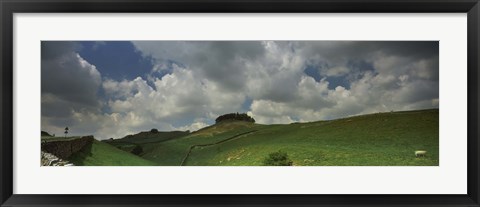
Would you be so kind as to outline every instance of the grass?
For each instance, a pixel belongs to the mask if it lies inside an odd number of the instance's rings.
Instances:
[[[180,165],[184,157],[187,153],[191,145],[205,144],[217,142],[235,135],[246,132],[255,127],[255,124],[247,122],[224,122],[220,124],[208,127],[193,133],[187,136],[159,143],[153,143],[141,145],[144,151],[141,155],[143,158],[154,161],[161,165],[173,166]]]
[[[76,139],[81,138],[81,136],[77,136],[61,137],[45,136],[41,136],[41,140],[45,142],[60,141],[70,141]]]
[[[160,132],[145,131],[132,135],[128,135],[120,139],[108,140],[101,141],[114,146],[117,148],[130,153],[137,147],[141,147],[143,151],[144,146],[148,146],[153,143],[158,143],[174,139],[180,137],[185,136],[190,134],[190,132],[182,131]]]
[[[186,165],[207,166],[255,166],[262,165],[264,160],[270,153],[279,151],[286,152],[294,165],[301,166],[439,166],[439,126],[438,109],[428,110],[382,113],[373,114],[328,121],[323,121],[282,125],[262,125],[245,122],[232,121],[208,127],[187,136],[157,143],[142,144],[144,152],[141,156],[158,164],[171,166],[179,165],[192,145],[198,145],[215,143],[247,131],[257,130],[256,131],[222,143],[211,146],[193,148],[185,163]],[[415,158],[414,150],[427,150],[427,157]]]
[[[153,162],[121,150],[117,148],[106,143],[95,140],[92,144],[87,146],[81,151],[74,154],[70,156],[68,160],[76,165],[81,166],[152,166],[157,164]]]
[[[156,132],[156,133],[148,131],[144,131],[146,132],[141,132],[133,135],[129,135],[125,137],[120,139],[116,139],[112,141],[108,141],[108,140],[105,142],[111,142],[116,143],[114,142],[125,143],[144,144],[151,143],[160,142],[169,140],[188,135],[190,133],[188,132],[181,131],[161,132]]]
[[[116,142],[106,142],[111,145],[112,145],[117,148],[127,152],[132,152],[135,147],[140,146],[140,145],[134,143],[126,142],[114,141]]]

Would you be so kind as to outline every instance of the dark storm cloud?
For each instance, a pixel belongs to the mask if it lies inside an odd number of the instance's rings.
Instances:
[[[84,112],[99,113],[101,104],[97,95],[101,82],[101,78],[100,74],[95,67],[80,57],[77,52],[79,46],[73,42],[49,41],[43,41],[41,44],[41,54],[42,58],[41,67],[41,99],[42,129],[54,133],[61,133],[61,129],[67,126],[73,127],[77,133],[76,135],[83,135],[92,133],[96,130],[89,125],[79,124],[79,120],[75,118],[75,113],[80,111]]]
[[[414,59],[427,59],[438,56],[439,48],[439,41],[391,41],[387,42],[377,42],[373,46],[382,51],[386,53],[386,54],[402,56],[406,57],[410,57]]]
[[[72,111],[72,108],[77,108],[78,106],[76,107],[71,105],[77,105],[76,103],[67,101],[58,97],[58,96],[51,94],[46,93],[42,93],[41,99],[41,108],[42,116],[45,117],[67,117],[71,116]]]
[[[297,45],[302,48],[304,48],[304,55],[312,57],[318,55],[325,57],[325,59],[331,62],[340,62],[347,61],[364,60],[377,53],[382,52],[386,55],[392,55],[406,57],[414,59],[427,59],[438,55],[439,44],[438,41],[320,41],[316,42],[298,42]]]
[[[434,99],[439,97],[439,86],[438,82],[432,81],[428,81],[416,80],[411,83],[400,89],[393,99],[397,102],[400,103],[413,103]]]
[[[75,51],[76,45],[71,42],[46,42],[42,42],[41,83],[42,105],[42,114],[46,116],[60,116],[64,117],[70,114],[72,109],[90,108],[94,108],[99,105],[97,95],[98,89],[101,83],[101,78],[100,74],[95,67],[91,65],[80,57]]]
[[[168,42],[158,41],[154,42],[142,41],[137,41],[133,43],[146,55],[155,57],[160,61],[174,61],[183,64],[187,67],[197,70],[203,74],[210,80],[220,83],[225,89],[234,90],[238,90],[242,89],[245,83],[245,79],[247,78],[245,68],[243,67],[245,63],[254,62],[258,59],[262,58],[265,52],[265,48],[260,41],[215,41],[193,42],[172,41]]]
[[[422,60],[438,59],[438,55],[439,45],[438,41],[358,41],[354,42],[348,41],[339,41],[335,42],[323,41],[317,42],[298,42],[296,45],[301,54],[307,61],[309,65],[318,67],[320,75],[328,76],[341,66],[349,68],[347,79],[354,80],[366,70],[383,70],[381,67],[374,68],[374,64],[382,63],[381,61],[374,62],[386,57],[400,59],[395,62],[395,68],[387,68],[393,73],[402,74],[406,68],[400,68],[400,64],[406,64],[410,62],[414,62]],[[438,66],[431,66],[431,74],[438,70]],[[386,64],[389,62],[382,62]]]
[[[258,42],[211,42],[209,43],[199,43],[202,44],[207,44],[207,50],[205,51],[208,55],[205,61],[201,61],[200,63],[207,77],[219,82],[225,87],[229,89],[237,89],[242,88],[245,83],[246,76],[245,75],[245,69],[243,68],[244,62],[249,62],[262,57],[264,53],[264,47]]]
[[[314,77],[317,81],[325,76],[332,83],[341,83],[339,85],[349,88],[348,82],[352,82],[361,79],[366,72],[369,71],[384,79],[378,87],[384,87],[388,90],[399,87],[398,86],[392,76],[396,78],[403,75],[409,75],[409,80],[412,81],[419,78],[438,82],[439,67],[438,63],[439,45],[438,41],[358,41],[356,42],[344,41],[336,42],[321,41],[317,42],[298,42],[296,45],[308,63],[309,65],[305,73],[310,76]]]
[[[358,52],[362,52],[361,48],[367,48],[368,44],[374,52],[376,50],[381,51],[388,55],[394,55],[406,57],[409,57],[413,59],[427,59],[438,55],[439,47],[439,41],[379,41],[377,42],[360,42],[358,46]]]
[[[66,54],[74,52],[78,47],[78,45],[73,42],[59,41],[42,41],[41,44],[41,56],[42,60],[50,60],[55,59]]]

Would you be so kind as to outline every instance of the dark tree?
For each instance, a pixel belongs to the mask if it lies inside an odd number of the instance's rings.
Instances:
[[[263,164],[267,166],[292,166],[293,162],[288,158],[288,154],[286,152],[278,151],[279,152],[270,153],[265,159]]]
[[[255,123],[255,120],[251,117],[249,116],[245,113],[239,114],[238,112],[236,113],[232,113],[219,116],[216,120],[215,119],[216,123],[218,123],[222,121],[229,120],[245,121]]]
[[[65,129],[64,135],[65,133],[65,138],[67,136],[69,128],[67,126]]]
[[[131,152],[132,154],[139,155],[142,153],[143,153],[143,151],[142,147],[141,147],[137,145]]]
[[[159,131],[157,129],[153,128],[153,130],[152,128],[150,132],[153,133],[159,133]]]

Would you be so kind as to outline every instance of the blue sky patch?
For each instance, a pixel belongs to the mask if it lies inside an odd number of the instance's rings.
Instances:
[[[350,83],[346,77],[347,76],[340,76],[334,77],[336,76],[329,76],[331,77],[326,77],[326,81],[329,82],[328,89],[330,90],[334,90],[337,86],[341,86],[347,89],[350,89]]]
[[[242,105],[242,110],[245,110],[240,113],[245,113],[250,110],[251,105],[253,102],[253,100],[249,97],[247,96],[245,99],[245,100]]]
[[[318,67],[312,66],[311,65],[307,66],[304,70],[304,73],[309,76],[315,79],[315,81],[320,82],[320,81],[322,77],[320,74]]]
[[[80,41],[81,49],[78,52],[80,56],[90,63],[96,66],[98,71],[102,74],[103,77],[119,81],[126,79],[127,80],[131,80],[137,77],[144,77],[150,72],[153,67],[153,62],[151,58],[147,57],[143,57],[141,53],[135,49],[134,45],[130,42],[124,41],[108,41],[104,42],[86,41]]]

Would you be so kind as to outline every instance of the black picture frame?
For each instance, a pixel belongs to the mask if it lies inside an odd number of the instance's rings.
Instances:
[[[370,206],[374,205],[417,206],[480,206],[479,195],[479,143],[480,131],[478,127],[479,74],[479,20],[480,6],[478,0],[339,0],[217,0],[109,0],[0,0],[1,20],[1,41],[0,62],[2,67],[0,75],[1,84],[0,105],[1,122],[0,161],[1,170],[0,183],[0,206],[187,206],[344,206]],[[347,13],[467,13],[468,23],[468,167],[468,178],[467,194],[463,195],[307,195],[90,195],[86,194],[78,195],[27,195],[13,194],[13,151],[12,147],[13,139],[13,110],[15,106],[13,98],[13,19],[15,13],[118,13],[152,13],[156,12],[175,13],[208,13],[254,13],[258,12],[273,13],[287,12],[298,13],[316,12]]]

